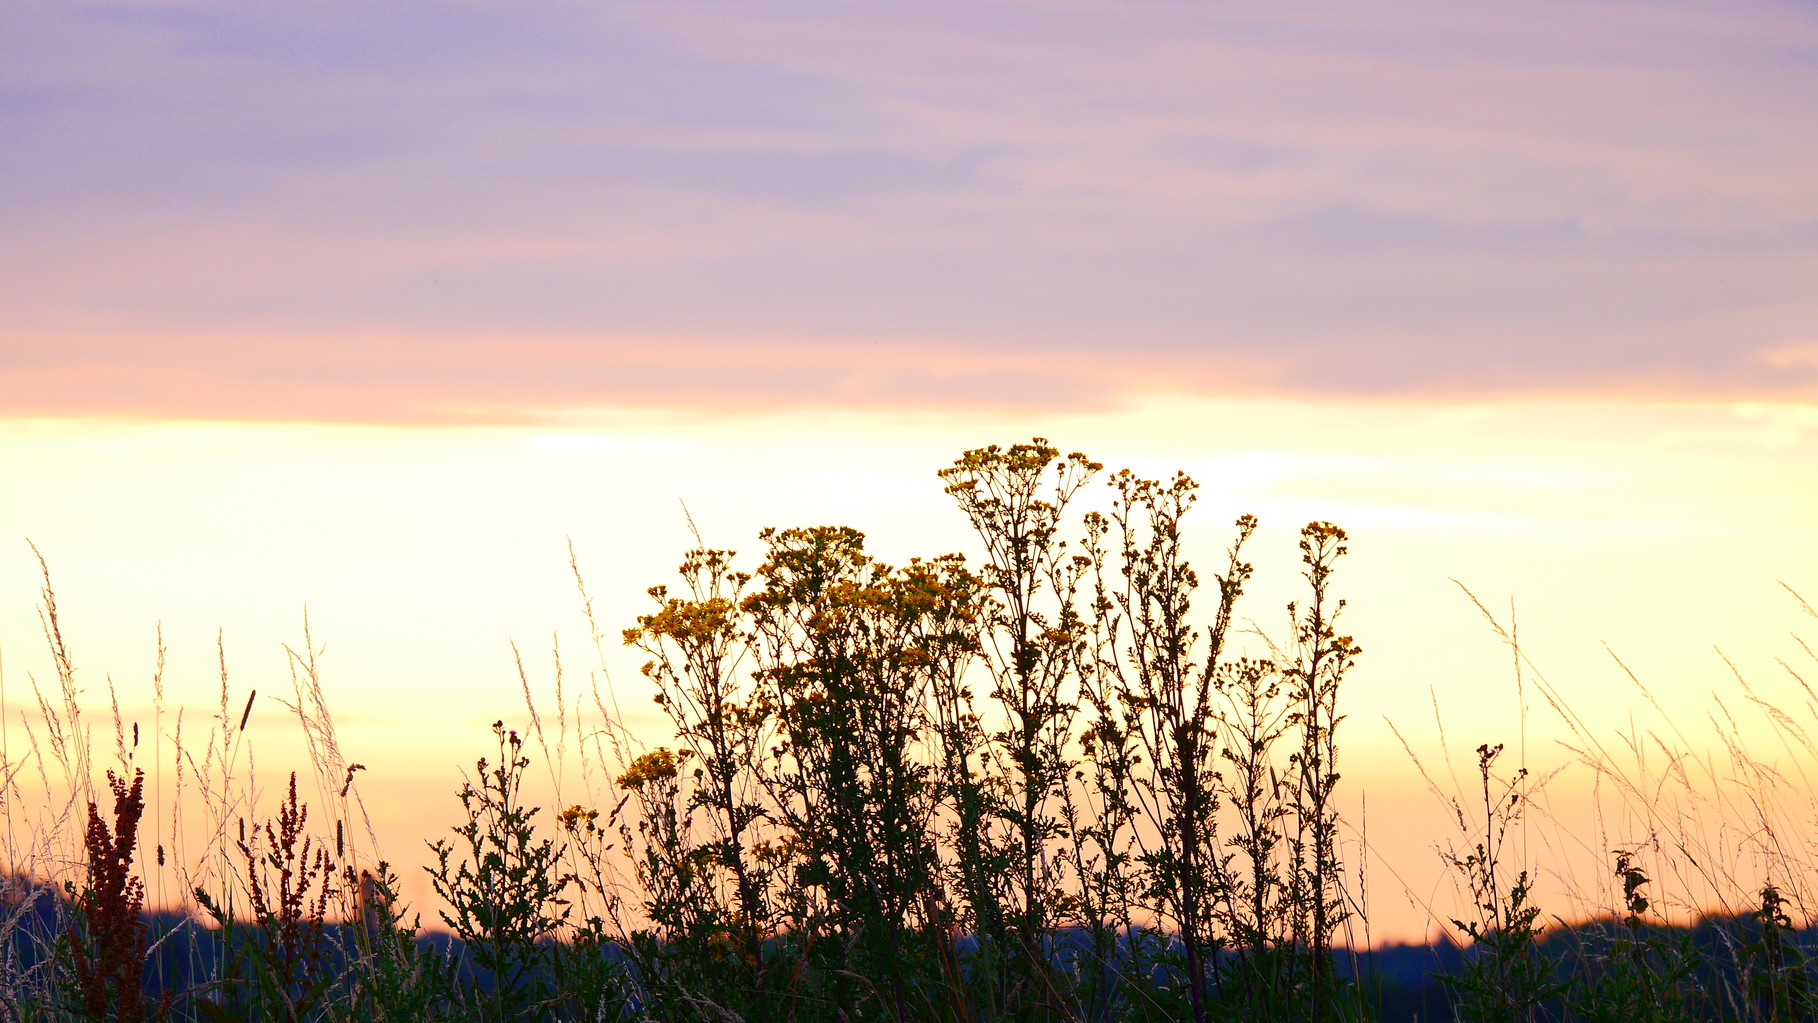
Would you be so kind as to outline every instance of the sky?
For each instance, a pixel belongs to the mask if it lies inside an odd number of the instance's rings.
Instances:
[[[1818,118],[1818,12],[1805,3],[775,3],[364,2],[273,5],[139,1],[7,4],[0,12],[0,531],[0,675],[14,693],[45,673],[34,541],[49,563],[89,694],[145,687],[162,622],[173,690],[209,707],[218,632],[245,686],[281,692],[306,605],[347,741],[410,846],[426,801],[452,802],[452,768],[484,749],[484,723],[521,709],[510,642],[546,681],[554,642],[585,646],[566,546],[572,540],[609,634],[629,621],[690,542],[689,515],[713,544],[753,550],[762,526],[849,521],[891,559],[966,547],[967,535],[932,474],[967,448],[1043,435],[1114,465],[1199,478],[1204,551],[1215,558],[1237,513],[1259,514],[1259,621],[1291,592],[1294,528],[1327,517],[1352,530],[1353,626],[1367,650],[1351,720],[1378,835],[1430,802],[1386,722],[1419,743],[1501,741],[1527,699],[1534,764],[1569,761],[1543,700],[1515,692],[1508,655],[1458,582],[1500,613],[1514,603],[1529,654],[1591,714],[1620,727],[1651,710],[1610,653],[1637,670],[1680,722],[1704,720],[1710,692],[1735,685],[1719,649],[1758,687],[1783,682],[1803,613],[1787,589],[1818,592]],[[1443,873],[1429,830],[1390,857],[1425,898]],[[636,662],[613,647],[606,668],[639,728],[661,731],[636,688]]]

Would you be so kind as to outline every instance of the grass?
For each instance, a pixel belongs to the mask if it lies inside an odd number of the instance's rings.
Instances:
[[[558,650],[553,715],[544,714],[521,667],[526,728],[499,723],[472,772],[451,787],[452,826],[428,846],[431,906],[403,906],[400,879],[378,851],[355,764],[341,750],[306,626],[286,698],[305,750],[273,810],[261,812],[247,718],[257,694],[238,698],[223,660],[217,712],[201,727],[164,703],[161,649],[149,730],[111,711],[112,751],[94,744],[46,568],[42,624],[56,677],[33,685],[26,746],[0,755],[8,880],[0,898],[0,1020],[444,1020],[1135,1021],[1431,1019],[1776,1021],[1812,1018],[1818,1005],[1807,926],[1814,804],[1804,777],[1779,774],[1722,704],[1711,722],[1715,753],[1679,734],[1606,734],[1523,659],[1514,629],[1485,612],[1601,787],[1593,824],[1550,818],[1545,785],[1491,744],[1478,749],[1473,796],[1431,787],[1459,824],[1446,846],[1462,894],[1448,945],[1367,952],[1362,873],[1339,806],[1345,679],[1362,651],[1343,628],[1344,530],[1316,521],[1300,532],[1301,593],[1276,631],[1246,627],[1251,517],[1238,518],[1217,568],[1204,578],[1186,554],[1195,483],[1117,473],[1040,440],[967,452],[940,476],[985,555],[879,563],[850,527],[766,530],[755,560],[699,544],[620,638],[646,658],[643,673],[673,729],[654,746],[629,733],[596,685],[564,694]],[[1610,867],[1570,908],[1539,905],[1538,870],[1514,835],[1535,836],[1562,861],[1590,852]],[[1802,723],[1818,720],[1818,696],[1787,666],[1808,703],[1783,711],[1737,679],[1795,763],[1818,758]],[[1104,477],[1105,509],[1079,514],[1080,494]],[[606,636],[583,586],[580,598],[603,665]]]

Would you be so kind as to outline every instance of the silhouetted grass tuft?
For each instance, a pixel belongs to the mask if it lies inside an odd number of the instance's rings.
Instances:
[[[235,695],[222,651],[218,710],[204,729],[164,710],[161,639],[150,752],[164,802],[148,806],[138,724],[112,714],[118,771],[104,770],[110,814],[97,801],[95,754],[47,569],[41,606],[56,682],[20,721],[31,749],[0,764],[8,872],[0,892],[0,1020],[579,1020],[1085,1023],[1236,1020],[1785,1021],[1814,1018],[1813,934],[1805,923],[1815,811],[1809,786],[1757,757],[1727,708],[1713,716],[1716,754],[1674,735],[1607,736],[1582,718],[1522,656],[1513,630],[1484,612],[1573,737],[1571,749],[1613,797],[1590,829],[1545,821],[1544,779],[1502,765],[1502,745],[1478,747],[1475,796],[1445,796],[1461,830],[1449,858],[1463,897],[1449,938],[1436,946],[1366,949],[1361,876],[1347,857],[1338,807],[1344,681],[1362,650],[1345,631],[1336,575],[1349,541],[1337,525],[1311,522],[1299,534],[1303,590],[1274,635],[1244,624],[1254,518],[1240,517],[1217,568],[1204,577],[1187,554],[1196,482],[1111,473],[1097,511],[1077,507],[1104,467],[1041,440],[967,451],[939,476],[977,536],[978,562],[953,553],[885,565],[850,526],[765,530],[754,560],[698,542],[621,638],[646,658],[642,671],[672,730],[646,746],[594,684],[571,701],[557,663],[553,713],[545,713],[519,659],[528,728],[493,725],[492,747],[454,791],[452,828],[428,844],[438,930],[425,930],[373,839],[357,773],[337,739],[306,622],[287,700],[308,751],[271,814],[260,814],[247,721],[258,694]],[[1548,826],[1613,868],[1579,897],[1590,919],[1570,926],[1537,896],[1537,869],[1510,836]],[[1791,753],[1817,754],[1801,722],[1818,721],[1818,696],[1789,665],[1808,704],[1788,712],[1741,688]],[[604,643],[584,586],[580,597],[603,669]],[[1664,904],[1709,912],[1674,926],[1660,914]],[[144,908],[170,877],[181,896]]]

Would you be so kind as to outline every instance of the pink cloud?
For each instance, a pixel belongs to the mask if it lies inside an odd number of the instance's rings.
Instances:
[[[296,338],[209,336],[138,338],[124,346],[118,337],[62,338],[50,346],[0,339],[0,408],[6,416],[121,416],[186,419],[283,420],[448,424],[582,421],[621,408],[687,408],[698,414],[795,408],[1036,410],[1105,408],[1152,394],[1443,400],[1480,392],[1484,367],[1466,360],[1431,366],[1425,374],[1387,388],[1367,388],[1369,344],[1333,344],[1323,352],[1274,358],[1133,351],[1114,359],[1095,352],[1056,352],[1034,358],[982,348],[869,345],[748,344],[655,338],[583,339],[530,337],[376,335]],[[1818,366],[1802,348],[1763,357],[1772,369],[1801,368],[1778,387],[1765,375],[1748,387],[1711,381],[1690,370],[1632,374],[1598,392],[1640,398],[1818,397]],[[1510,363],[1494,367],[1500,396],[1539,398],[1584,393],[1543,370]]]
[[[1299,7],[1149,3],[934,2],[895,8],[764,4],[458,7],[431,17],[412,5],[331,3],[309,11],[188,4],[11,11],[0,39],[0,151],[0,411],[429,418],[514,416],[590,403],[813,405],[1092,404],[1155,388],[1411,397],[1524,393],[1809,394],[1817,367],[1753,355],[1807,335],[1818,314],[1818,137],[1803,99],[1818,88],[1818,20],[1799,8],[1747,2],[1718,9],[1572,0],[1506,7],[1386,2]]]

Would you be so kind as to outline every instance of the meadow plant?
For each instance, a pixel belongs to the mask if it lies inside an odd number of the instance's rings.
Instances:
[[[644,669],[684,748],[647,753],[623,779],[643,817],[624,827],[658,932],[639,947],[668,948],[705,925],[745,951],[747,987],[710,1000],[802,1014],[828,999],[844,1018],[1068,1019],[1213,1017],[1236,1008],[1283,1016],[1336,1012],[1342,986],[1328,965],[1345,907],[1335,812],[1337,689],[1357,648],[1333,626],[1341,603],[1327,592],[1344,533],[1320,522],[1303,532],[1302,551],[1313,600],[1291,609],[1288,652],[1249,658],[1236,653],[1235,608],[1251,569],[1236,553],[1256,523],[1243,519],[1208,623],[1192,617],[1198,578],[1185,556],[1181,524],[1197,486],[1183,475],[1166,484],[1115,474],[1111,514],[1085,515],[1077,548],[1065,537],[1070,505],[1101,466],[1041,441],[969,451],[941,476],[987,553],[977,571],[952,554],[893,568],[868,558],[857,530],[831,527],[765,531],[765,560],[750,574],[733,569],[733,553],[699,547],[681,565],[687,596],[652,589],[658,608],[624,636],[653,657]],[[1219,823],[1227,802],[1240,807],[1240,837],[1228,843]],[[639,974],[677,976],[675,954]],[[697,977],[737,975],[737,968],[699,969]],[[1229,846],[1247,854],[1240,877]]]
[[[1774,884],[1768,883],[1761,888],[1759,906],[1750,916],[1756,932],[1739,950],[1745,971],[1748,1005],[1758,1019],[1772,1023],[1813,1019],[1818,1013],[1818,995],[1812,974],[1811,949],[1800,945],[1790,934],[1793,928],[1784,897]]]
[[[557,647],[554,715],[541,712],[519,657],[529,727],[492,726],[495,749],[459,787],[459,822],[430,847],[428,877],[446,933],[428,933],[398,900],[399,878],[377,852],[352,763],[339,747],[309,631],[290,653],[293,713],[307,761],[262,815],[249,724],[258,696],[233,689],[219,638],[220,707],[205,735],[165,712],[160,635],[151,749],[160,790],[138,768],[139,728],[113,709],[115,771],[102,772],[46,571],[43,626],[55,678],[23,720],[31,752],[0,764],[10,879],[0,911],[0,1020],[785,1021],[792,1023],[1063,1023],[1365,1020],[1392,1002],[1362,982],[1361,883],[1340,842],[1340,693],[1358,656],[1333,582],[1349,541],[1338,526],[1314,521],[1300,531],[1302,594],[1273,638],[1244,611],[1255,518],[1240,516],[1216,569],[1202,580],[1189,543],[1198,483],[1116,472],[1040,439],[967,451],[939,478],[977,540],[977,561],[953,553],[885,565],[850,526],[764,530],[754,567],[699,540],[622,639],[636,651],[671,733],[641,744],[601,688],[606,654],[584,585],[581,598],[603,665],[589,693],[568,701]],[[1548,929],[1520,829],[1542,784],[1496,770],[1503,746],[1478,748],[1476,796],[1447,801],[1467,839],[1446,858],[1464,897],[1445,1000],[1417,1011],[1476,1022],[1811,1020],[1818,1002],[1805,909],[1816,844],[1791,825],[1818,805],[1758,755],[1727,708],[1712,717],[1727,763],[1629,737],[1631,765],[1535,671],[1533,681],[1571,733],[1567,749],[1620,804],[1622,817],[1598,820],[1595,841],[1615,857],[1608,918]],[[1741,685],[1791,749],[1818,754],[1793,717]],[[1679,907],[1711,907],[1689,927],[1670,924],[1655,904],[1667,878]],[[38,823],[20,828],[30,769],[44,786]],[[163,918],[145,911],[169,874],[182,881]],[[543,811],[530,751],[541,753],[555,812]],[[1690,825],[1702,814],[1722,821],[1714,839]],[[1747,834],[1753,862],[1738,862],[1734,834]],[[1791,666],[1811,717],[1818,697]],[[1515,634],[1490,618],[1526,671]]]
[[[522,790],[529,758],[523,754],[523,738],[499,721],[492,726],[498,747],[497,760],[478,759],[474,776],[458,792],[465,821],[453,829],[457,840],[441,839],[429,845],[436,861],[427,868],[435,893],[449,906],[439,915],[468,950],[474,967],[469,995],[483,1007],[482,1018],[500,1020],[520,1018],[552,997],[547,970],[549,954],[546,942],[570,917],[570,905],[562,896],[572,879],[560,872],[555,840],[537,833],[535,819],[541,808],[525,806]]]
[[[68,958],[68,978],[64,984],[69,1006],[79,1018],[98,1021],[144,1019],[147,1013],[142,980],[146,964],[143,880],[132,872],[138,829],[145,808],[143,772],[135,772],[130,782],[109,771],[106,776],[114,805],[111,826],[94,802],[88,802],[88,821],[84,842],[87,855],[85,883],[67,882],[66,887],[74,910],[69,928],[62,936],[59,950]]]
[[[957,827],[968,838],[958,883],[967,896],[983,957],[995,960],[983,996],[989,1001],[1053,1001],[1051,936],[1058,926],[1073,922],[1075,898],[1063,854],[1071,830],[1070,772],[1082,666],[1089,655],[1088,630],[1076,597],[1089,560],[1070,552],[1062,533],[1069,505],[1102,466],[1077,451],[1065,456],[1039,437],[1030,443],[970,450],[939,475],[985,549],[974,644],[999,730],[981,735],[957,671],[947,689],[949,750],[945,756]]]
[[[250,1016],[288,1023],[302,1023],[328,998],[333,980],[325,931],[329,901],[336,893],[337,866],[326,847],[304,831],[309,811],[299,799],[294,771],[275,820],[244,828],[234,844],[244,863],[243,892],[250,919],[242,920],[202,887],[194,892],[197,903],[219,927],[226,955],[223,974],[217,979],[222,991],[221,1000],[198,1002],[212,1017],[232,1019]]]
[[[1647,925],[1651,904],[1644,891],[1652,882],[1639,862],[1637,850],[1614,850],[1614,873],[1622,885],[1623,916],[1601,927],[1593,925],[1575,929],[1574,970],[1564,988],[1567,1012],[1585,1023],[1660,1023],[1697,1018],[1696,951],[1690,933],[1673,934]]]
[[[1462,855],[1454,853],[1449,857],[1469,891],[1474,917],[1451,921],[1472,943],[1459,974],[1442,978],[1457,993],[1459,1015],[1473,1023],[1530,1023],[1538,1017],[1546,1003],[1564,991],[1548,962],[1535,943],[1542,930],[1529,870],[1509,863],[1509,830],[1520,821],[1527,793],[1524,783],[1530,775],[1526,767],[1518,768],[1508,780],[1496,778],[1493,767],[1505,748],[1499,744],[1478,746],[1477,767],[1481,790],[1482,830],[1474,846]],[[1454,805],[1461,829],[1469,829],[1463,807]]]

